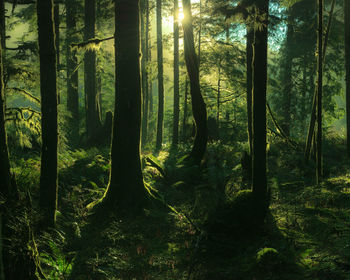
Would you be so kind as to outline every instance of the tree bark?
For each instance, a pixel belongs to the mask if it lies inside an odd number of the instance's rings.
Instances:
[[[247,75],[246,79],[247,99],[247,128],[248,134],[249,149],[249,154],[251,157],[253,148],[252,147],[252,86],[253,88],[252,81],[252,71],[253,51],[254,33],[254,29],[251,25],[247,25],[246,30],[247,30],[246,49],[246,68]]]
[[[78,71],[77,67],[78,63],[76,55],[76,51],[71,49],[70,44],[77,41],[76,34],[77,24],[76,20],[77,10],[76,4],[69,0],[65,0],[66,10],[66,43],[67,77],[67,109],[70,113],[69,120],[69,133],[68,137],[69,141],[72,146],[77,146],[79,137],[79,103],[78,80]]]
[[[141,0],[141,36],[142,58],[141,62],[142,76],[142,91],[143,95],[142,104],[142,145],[145,145],[147,141],[148,127],[148,112],[149,102],[148,93],[149,95],[148,86],[148,71],[147,73],[148,55],[149,52],[148,47],[148,35],[149,23],[147,19],[148,7],[148,0]]]
[[[253,89],[252,93],[253,105],[253,118],[252,122],[253,142],[253,146],[252,161],[253,165],[252,176],[252,187],[254,195],[259,198],[265,198],[267,193],[266,164],[266,96],[267,74],[267,44],[268,34],[267,30],[268,22],[268,11],[269,1],[265,0],[263,1],[257,1],[256,6],[259,21],[259,28],[255,28],[254,33],[253,56]]]
[[[57,202],[57,140],[58,136],[57,129],[57,85],[56,76],[57,72],[54,28],[53,15],[53,0],[37,0],[37,7],[38,33],[40,68],[40,82],[41,104],[42,147],[41,158],[40,191],[40,200],[39,202],[42,213],[42,226],[47,227],[51,227],[55,226]]]
[[[188,88],[189,80],[188,82],[188,77],[186,74],[185,85],[184,101],[183,110],[183,115],[182,132],[182,141],[185,142],[186,138],[186,127],[188,111],[188,105],[187,101],[188,97]]]
[[[163,129],[164,107],[164,98],[163,63],[163,53],[162,30],[162,0],[156,0],[157,35],[157,54],[158,76],[158,113],[157,126],[156,149],[158,152],[161,148],[163,135]]]
[[[99,101],[97,94],[96,73],[96,54],[94,50],[88,49],[90,50],[86,50],[84,57],[84,83],[86,114],[86,126],[87,140],[90,145],[96,143],[97,134],[101,126],[101,122],[100,115],[101,117]],[[84,34],[84,41],[88,40],[95,37],[96,4],[95,0],[85,0],[85,16],[84,23],[85,21]]]
[[[111,170],[109,186],[106,191],[105,198],[107,205],[110,205],[112,210],[125,211],[139,213],[143,208],[145,200],[145,192],[141,168],[140,155],[141,104],[141,94],[140,59],[139,0],[115,0],[115,48],[116,82],[115,86],[116,90],[114,122],[113,125],[113,136],[111,154]]]
[[[203,99],[201,92],[199,78],[199,69],[198,58],[195,51],[192,20],[191,5],[190,0],[182,0],[183,9],[184,13],[183,28],[184,32],[184,46],[185,60],[188,74],[190,82],[190,91],[192,102],[192,107],[193,115],[196,127],[196,132],[193,147],[190,155],[196,164],[200,164],[206,150],[208,134],[207,123],[207,118],[206,105]]]
[[[347,153],[349,158],[350,156],[350,4],[348,0],[344,0],[344,15],[345,37],[345,64],[346,76],[345,80],[346,84],[346,118],[347,124],[346,122],[347,128]]]
[[[173,124],[173,136],[172,143],[174,147],[178,144],[179,132],[178,134],[179,120],[179,109],[180,111],[179,104],[180,100],[179,91],[179,32],[178,11],[179,11],[178,4],[178,0],[174,0],[174,106],[173,111],[174,109]]]
[[[316,147],[316,182],[318,186],[321,182],[322,176],[322,168],[323,170],[322,161],[322,112],[323,78],[323,55],[322,57],[323,51],[323,0],[318,0],[318,58],[317,56],[318,62],[318,67],[317,72],[318,70],[317,91],[317,124]]]
[[[0,1],[0,30],[1,34],[0,35],[1,41],[0,41],[2,49],[2,51],[3,53],[6,48],[6,35],[5,18],[5,1]]]
[[[60,67],[60,33],[59,29],[60,23],[60,7],[58,3],[57,2],[54,6],[54,15],[55,33],[55,39],[56,57],[57,73],[59,73]],[[59,105],[61,102],[60,90],[58,88],[57,91],[57,101]]]
[[[10,165],[9,154],[7,142],[6,128],[5,123],[5,96],[4,89],[3,72],[2,51],[2,47],[0,44],[0,176],[1,180],[0,189],[0,196],[5,199],[10,196],[12,191],[11,182],[11,178]],[[1,37],[2,32],[0,32]]]

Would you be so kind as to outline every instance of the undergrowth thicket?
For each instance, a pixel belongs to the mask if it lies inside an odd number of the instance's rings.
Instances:
[[[33,226],[36,216],[40,158],[32,155],[12,160],[23,202],[17,209],[9,209],[11,229],[15,232],[7,243],[14,260],[23,261],[27,258],[34,259],[36,266],[42,271],[32,269],[37,278],[46,275],[47,279],[210,279],[350,279],[350,186],[349,163],[345,157],[345,146],[336,138],[327,139],[325,158],[326,163],[325,170],[327,177],[319,187],[315,186],[313,163],[305,164],[302,152],[293,150],[284,143],[276,140],[269,145],[268,164],[268,173],[270,192],[270,209],[264,221],[258,220],[262,210],[252,200],[248,182],[242,179],[240,159],[244,145],[227,145],[216,141],[209,145],[204,164],[201,168],[189,164],[184,157],[190,148],[184,145],[175,150],[170,147],[165,149],[156,157],[145,153],[142,159],[145,184],[149,192],[149,202],[143,216],[131,217],[116,215],[96,218],[85,206],[101,198],[108,183],[110,163],[108,149],[79,150],[61,153],[59,157],[59,192],[57,228],[41,234],[34,233]]]

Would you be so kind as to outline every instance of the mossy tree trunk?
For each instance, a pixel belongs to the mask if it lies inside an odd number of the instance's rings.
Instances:
[[[156,0],[156,11],[157,33],[157,55],[158,77],[158,111],[157,126],[156,147],[157,152],[161,149],[163,134],[163,130],[164,108],[164,88],[163,65],[163,52],[162,29],[162,0]]]
[[[247,101],[247,129],[248,133],[249,151],[249,155],[253,154],[252,153],[252,68],[253,52],[254,32],[254,28],[251,27],[253,26],[247,25],[246,29],[247,33],[246,44],[246,79]]]
[[[39,48],[40,70],[41,115],[42,139],[41,163],[40,186],[40,206],[42,213],[42,226],[54,226],[55,222],[57,202],[57,144],[58,140],[57,125],[57,84],[56,77],[57,73],[56,60],[55,40],[53,16],[53,0],[37,0],[37,7],[38,33]]]
[[[179,104],[180,100],[179,91],[179,31],[178,10],[179,12],[178,4],[178,0],[174,0],[174,55],[174,105],[173,109],[174,113],[173,120],[173,126],[172,145],[175,146],[178,144],[179,132],[179,128],[178,130],[179,124],[179,110],[180,112]]]
[[[184,15],[183,25],[184,35],[184,46],[185,60],[190,83],[190,91],[192,102],[192,107],[193,115],[196,127],[196,132],[193,147],[190,155],[196,164],[200,164],[206,150],[208,134],[206,105],[203,99],[201,92],[199,78],[199,67],[198,58],[196,54],[194,42],[192,18],[191,5],[190,0],[182,0]]]
[[[347,130],[347,151],[349,158],[350,156],[350,4],[349,0],[344,0],[344,15],[345,37],[345,56],[346,84],[346,118],[347,122],[346,126]]]
[[[116,82],[115,110],[113,128],[113,134],[111,154],[111,169],[109,185],[106,191],[104,202],[113,210],[115,210],[139,213],[143,208],[145,200],[145,192],[140,160],[140,140],[141,118],[141,94],[140,59],[139,3],[139,0],[115,0],[115,48]]]
[[[66,43],[67,85],[67,108],[71,115],[69,117],[69,125],[70,129],[69,134],[69,141],[72,146],[77,146],[79,137],[79,103],[78,80],[78,71],[77,66],[78,62],[77,60],[76,51],[70,48],[70,44],[77,41],[76,33],[77,27],[76,17],[77,13],[77,7],[75,3],[70,0],[65,0],[66,10],[66,24],[67,28],[66,33]]]
[[[267,190],[266,165],[266,98],[267,76],[267,44],[268,34],[267,30],[268,22],[268,14],[269,0],[256,1],[256,11],[260,22],[258,22],[259,28],[255,28],[254,32],[253,55],[253,69],[252,110],[253,117],[252,122],[253,141],[252,166],[252,186],[253,192],[257,198],[262,199],[266,198]]]
[[[323,78],[323,56],[322,58],[323,50],[323,0],[318,0],[318,51],[317,62],[318,66],[317,73],[318,71],[317,84],[317,124],[316,147],[316,180],[318,186],[322,178],[322,168],[323,170],[322,163],[322,112]]]
[[[96,72],[96,55],[95,50],[91,49],[87,49],[85,53],[84,58],[84,83],[86,114],[86,134],[88,143],[94,145],[97,141],[98,133],[101,127],[101,117],[99,99],[97,95]],[[84,30],[84,42],[95,37],[96,6],[95,0],[85,0],[85,16],[84,21],[85,25]]]

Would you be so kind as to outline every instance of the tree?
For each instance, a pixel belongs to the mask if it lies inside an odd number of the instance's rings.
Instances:
[[[182,23],[184,32],[184,46],[185,60],[188,74],[190,82],[190,91],[192,102],[192,107],[193,115],[196,127],[196,132],[193,147],[190,155],[196,164],[200,164],[206,150],[207,141],[208,135],[207,122],[207,118],[206,105],[203,99],[201,92],[199,78],[199,69],[198,58],[195,51],[192,20],[191,3],[189,0],[182,0],[183,9],[184,13],[184,19]]]
[[[0,189],[0,196],[6,199],[10,194],[12,190],[11,183],[11,175],[10,168],[9,153],[8,149],[5,122],[5,100],[4,87],[3,74],[2,51],[2,47],[0,43],[0,176],[1,180]]]
[[[291,116],[292,81],[292,64],[293,60],[291,47],[292,49],[293,32],[294,34],[292,22],[291,24],[290,20],[287,24],[287,36],[285,41],[284,54],[282,61],[283,68],[282,69],[282,83],[283,107],[282,105],[283,119],[282,128],[286,136],[290,136]]]
[[[248,24],[246,26],[247,37],[246,40],[246,79],[247,101],[247,129],[248,133],[249,151],[250,157],[252,154],[252,100],[252,70],[253,52],[254,30],[254,28]]]
[[[70,142],[73,146],[77,144],[77,139],[79,139],[79,103],[78,80],[78,75],[76,51],[71,48],[70,44],[76,41],[76,31],[77,27],[76,18],[76,4],[70,0],[66,0],[66,24],[67,28],[66,33],[66,43],[67,85],[67,109],[70,113],[69,120],[69,124],[70,128],[69,133],[69,138]]]
[[[55,3],[54,8],[54,15],[55,33],[55,42],[56,54],[56,58],[57,72],[59,72],[60,68],[60,29],[59,31],[60,25],[60,8],[59,3]],[[57,91],[58,104],[62,103],[61,102],[60,90]]]
[[[267,193],[266,164],[266,96],[267,74],[267,41],[268,35],[267,31],[268,21],[268,16],[269,0],[256,1],[256,7],[257,19],[259,19],[254,30],[253,57],[253,68],[252,111],[253,115],[252,124],[253,145],[252,162],[252,187],[254,195],[259,198],[265,198]]]
[[[345,37],[345,56],[346,84],[346,117],[347,125],[346,123],[347,131],[347,150],[349,158],[350,156],[350,4],[348,0],[344,0],[344,15]]]
[[[316,180],[318,186],[322,176],[322,97],[323,91],[322,93],[323,87],[323,56],[322,58],[323,52],[323,0],[318,0],[318,47],[317,66],[318,64],[317,71],[318,75],[317,80],[317,125],[316,148]]]
[[[112,208],[110,209],[132,212],[140,212],[144,206],[145,192],[141,168],[140,155],[141,102],[140,52],[139,9],[139,0],[115,0],[115,63],[116,67],[115,98],[115,110],[113,128],[113,134],[111,154],[111,171],[109,184],[105,194],[104,202]]]
[[[156,0],[156,10],[157,32],[157,55],[158,77],[158,113],[157,126],[156,147],[157,152],[161,149],[163,133],[164,106],[164,93],[163,60],[163,52],[162,29],[162,0]]]
[[[86,127],[87,139],[90,144],[94,144],[96,142],[101,125],[101,117],[99,99],[97,95],[96,74],[96,54],[94,49],[89,49],[85,51],[84,60],[84,87],[86,102]],[[85,24],[84,31],[84,41],[95,38],[95,22],[96,4],[95,0],[85,0],[85,16],[84,20]]]
[[[143,95],[142,102],[142,145],[143,145],[147,142],[148,126],[148,116],[149,100],[148,73],[147,69],[149,49],[149,0],[142,0],[141,3],[141,44],[142,58],[141,62],[142,76],[142,91]]]
[[[178,12],[179,8],[178,7],[178,0],[174,0],[174,105],[173,128],[173,135],[172,142],[173,146],[178,144],[179,132],[179,106],[180,99],[179,92],[179,33]]]
[[[53,0],[37,0],[37,7],[38,38],[39,44],[40,72],[41,113],[42,139],[41,164],[40,185],[40,206],[42,213],[42,226],[54,226],[55,224],[57,201],[57,144],[58,140],[57,125],[57,102],[56,59],[55,40],[53,16]]]

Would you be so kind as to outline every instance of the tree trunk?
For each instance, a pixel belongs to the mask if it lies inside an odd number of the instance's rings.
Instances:
[[[53,0],[37,0],[37,7],[38,31],[40,70],[41,113],[42,141],[41,164],[40,187],[40,206],[42,213],[42,226],[54,226],[55,222],[57,202],[57,140],[58,136],[57,129],[57,89],[56,72],[57,68],[56,63],[55,36],[54,32],[53,11]]]
[[[152,54],[151,37],[150,39],[151,34],[151,30],[150,9],[150,0],[147,0],[147,4],[146,23],[146,29],[147,37],[148,45],[147,43],[148,62],[148,66],[147,73],[149,77],[148,82],[150,83],[147,85],[148,89],[148,97],[149,101],[148,114],[148,118],[151,122],[153,115],[153,81],[152,77],[151,68],[150,66],[152,62]],[[150,124],[148,124],[148,129],[150,132]]]
[[[186,127],[188,111],[188,106],[187,102],[188,96],[188,88],[189,80],[188,82],[188,77],[186,74],[185,85],[184,101],[183,110],[183,115],[182,138],[183,142],[185,142],[186,138]]]
[[[174,106],[173,127],[173,136],[172,143],[175,147],[178,143],[178,138],[179,132],[178,134],[179,120],[179,104],[180,100],[179,91],[179,32],[178,11],[178,0],[174,0]]]
[[[10,169],[9,152],[8,150],[7,139],[5,121],[5,98],[4,89],[3,74],[2,51],[2,47],[0,44],[0,176],[1,180],[0,189],[0,194],[3,198],[7,198],[11,192],[11,176]]]
[[[322,118],[322,112],[323,78],[323,56],[322,58],[323,50],[323,0],[318,0],[318,55],[317,57],[318,61],[318,65],[317,96],[317,124],[316,147],[316,179],[317,185],[319,185],[322,177]]]
[[[163,69],[163,53],[162,30],[162,0],[156,0],[157,35],[157,54],[158,76],[158,113],[157,126],[156,149],[158,151],[161,149],[163,133],[163,129],[164,107],[164,92]]]
[[[5,1],[0,1],[0,30],[1,34],[0,35],[1,41],[0,41],[2,49],[3,54],[6,48],[6,35],[5,18]]]
[[[60,34],[59,30],[60,22],[60,17],[59,19],[60,13],[59,15],[60,7],[58,3],[54,5],[54,15],[55,33],[55,39],[56,57],[57,73],[59,73],[60,67]],[[58,88],[57,91],[57,101],[59,105],[61,102],[60,90]]]
[[[311,147],[312,139],[315,130],[315,126],[317,118],[316,114],[317,108],[317,103],[318,87],[315,87],[313,99],[311,116],[307,137],[305,151],[304,158],[305,156],[305,162],[309,161]],[[325,37],[323,42],[322,53],[322,65],[326,64],[325,63],[326,50],[327,48],[329,34],[332,21],[335,3],[335,0],[333,0],[331,5],[331,9],[327,26]]]
[[[100,108],[99,101],[97,94],[96,73],[96,54],[94,50],[88,49],[90,50],[86,50],[84,57],[84,87],[86,103],[86,127],[87,139],[88,143],[93,145],[97,140],[99,130],[101,126],[100,112]],[[85,16],[84,23],[85,21],[84,34],[84,42],[95,37],[95,19],[96,5],[95,0],[85,0]]]
[[[148,71],[147,73],[148,55],[149,52],[148,47],[148,34],[149,22],[147,22],[148,4],[148,0],[141,0],[141,42],[142,58],[141,62],[142,76],[142,91],[143,95],[142,110],[142,145],[145,145],[147,141],[148,127],[148,99],[149,101],[148,94]]]
[[[207,125],[207,118],[206,105],[203,99],[201,92],[199,78],[199,68],[198,59],[196,55],[194,41],[192,20],[191,5],[190,0],[182,0],[184,15],[183,25],[184,35],[184,46],[185,60],[188,74],[190,82],[190,91],[192,102],[192,107],[193,115],[196,127],[196,131],[193,148],[190,155],[196,164],[200,164],[206,150],[208,134]]]
[[[69,133],[68,137],[69,141],[72,146],[77,146],[79,137],[79,103],[78,80],[78,75],[76,51],[71,49],[70,44],[77,41],[76,34],[77,25],[76,20],[77,8],[75,3],[70,0],[65,0],[66,10],[66,24],[67,28],[66,33],[66,43],[67,47],[66,51],[67,69],[67,109],[70,113],[69,120]]]
[[[105,200],[112,210],[118,210],[126,212],[134,212],[139,213],[143,208],[145,200],[145,192],[141,168],[140,155],[141,102],[140,52],[139,9],[139,0],[115,0],[115,48],[116,82],[115,86],[116,90],[114,122],[113,125],[113,135],[111,155],[111,168],[110,181],[105,196]]]
[[[252,161],[253,165],[252,176],[252,187],[254,195],[259,198],[265,198],[267,193],[266,164],[266,96],[267,74],[267,44],[268,34],[267,30],[268,20],[268,11],[269,1],[265,0],[263,1],[257,1],[256,6],[258,17],[261,21],[259,24],[260,28],[255,28],[254,35],[253,54],[253,89],[252,93],[253,105],[253,118],[252,122],[253,140],[253,146]]]
[[[284,62],[283,69],[283,83],[282,87],[283,99],[283,123],[281,126],[286,136],[290,137],[291,107],[291,102],[292,80],[292,57],[291,50],[292,46],[293,26],[291,23],[288,23],[287,28],[287,34],[284,52],[285,52]]]
[[[201,41],[202,25],[202,0],[199,0],[199,21],[198,38],[198,66],[200,69],[201,55]]]
[[[246,68],[247,75],[246,79],[247,99],[247,126],[248,134],[249,149],[249,154],[251,157],[253,148],[252,147],[252,86],[253,88],[252,81],[252,71],[253,51],[254,33],[254,29],[252,26],[248,25],[246,27],[247,36],[246,43],[246,64],[247,70]]]
[[[346,125],[347,129],[347,149],[348,157],[350,157],[350,5],[349,0],[344,0],[344,15],[345,37],[345,56],[346,84],[346,121],[347,121]]]

